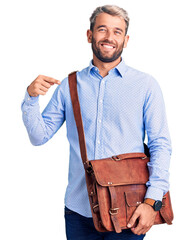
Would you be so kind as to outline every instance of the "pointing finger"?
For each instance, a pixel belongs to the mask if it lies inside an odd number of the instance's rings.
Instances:
[[[43,80],[44,80],[50,84],[58,84],[58,86],[61,82],[59,80],[46,76],[42,76]]]

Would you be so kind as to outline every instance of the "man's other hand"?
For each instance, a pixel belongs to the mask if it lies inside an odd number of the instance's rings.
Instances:
[[[138,235],[145,234],[148,232],[153,225],[157,214],[157,212],[150,206],[147,204],[143,203],[138,206],[130,220],[127,226],[130,228],[133,233]],[[133,227],[137,219],[138,221],[138,223],[136,227]]]

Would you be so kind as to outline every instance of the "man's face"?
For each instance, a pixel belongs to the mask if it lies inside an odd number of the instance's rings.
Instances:
[[[108,14],[104,13],[101,13],[101,14],[97,16],[93,31],[88,30],[87,34],[89,43],[92,43],[92,47],[93,53],[100,61],[105,62],[112,62],[119,58],[121,55],[124,47],[126,47],[128,42],[129,36],[125,36],[125,31],[126,25],[125,20],[121,18],[116,16],[112,16]]]

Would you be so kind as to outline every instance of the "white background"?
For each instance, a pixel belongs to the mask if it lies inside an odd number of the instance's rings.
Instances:
[[[114,0],[110,1],[96,0],[89,1],[39,0],[9,0],[0,2],[0,42],[0,75],[1,79],[0,90],[0,109],[1,113],[0,122],[1,133],[0,170],[0,239],[4,240],[17,239],[24,240],[55,239],[60,240],[65,239],[65,232],[63,210],[64,205],[63,200],[67,183],[69,147],[66,137],[65,124],[54,137],[44,146],[34,147],[30,144],[27,133],[23,125],[20,107],[26,88],[40,73],[61,80],[66,77],[68,73],[74,70],[80,70],[88,65],[92,55],[91,48],[86,39],[86,31],[89,27],[89,18],[92,12],[97,6],[107,4],[118,4],[127,10],[131,19],[129,30],[130,39],[128,45],[123,54],[126,63],[131,66],[154,76],[160,84],[164,95],[173,148],[172,160],[170,170],[171,194],[175,217],[173,226],[154,226],[145,239],[153,240],[172,239],[181,239],[187,234],[191,240],[193,224],[191,216],[193,212],[193,148],[194,120],[193,113],[194,50],[193,46],[194,40],[193,30],[194,20],[192,1],[166,0],[161,1],[151,0]],[[41,111],[46,106],[55,88],[53,86],[47,95],[40,98]]]

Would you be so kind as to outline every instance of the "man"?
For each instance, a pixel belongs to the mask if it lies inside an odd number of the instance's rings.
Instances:
[[[161,201],[163,196],[168,190],[169,186],[168,179],[169,175],[168,171],[171,152],[171,147],[165,112],[163,97],[158,83],[149,75],[136,70],[126,65],[121,57],[123,49],[127,47],[129,37],[127,33],[129,19],[126,11],[119,7],[106,5],[95,10],[90,19],[90,28],[87,32],[88,42],[92,44],[93,58],[88,67],[77,73],[78,91],[86,140],[88,159],[98,159],[128,152],[143,152],[143,144],[146,131],[148,136],[148,145],[151,155],[148,167],[150,174],[144,203],[140,204],[128,224],[129,229],[125,230],[118,234],[114,232],[100,233],[96,231],[92,222],[92,218],[85,181],[85,175],[80,153],[77,131],[72,108],[67,77],[62,82],[50,77],[39,75],[28,87],[22,107],[24,123],[27,129],[32,144],[39,145],[46,143],[57,131],[66,120],[67,135],[70,145],[70,155],[69,180],[65,197],[65,215],[67,239],[142,239],[153,224],[157,213],[147,200]],[[53,84],[59,85],[49,103],[41,115],[39,111],[38,96],[44,95]],[[131,228],[137,219],[139,223],[135,228]]]

